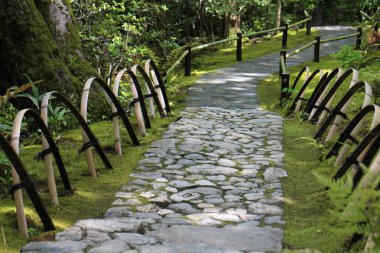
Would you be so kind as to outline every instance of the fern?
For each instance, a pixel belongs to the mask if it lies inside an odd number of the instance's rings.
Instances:
[[[368,189],[362,189],[364,188],[359,186],[353,191],[351,190],[353,182],[351,177],[347,177],[346,179],[342,178],[335,181],[330,178],[314,172],[314,174],[320,183],[328,187],[329,187],[328,194],[334,207],[331,211],[337,214],[342,222],[349,224],[349,228],[352,232],[367,235],[372,235],[375,243],[375,248],[371,252],[380,252],[380,240],[379,236],[380,232],[380,191],[378,191],[377,187],[380,181],[380,176],[375,179],[374,182],[373,187]],[[362,165],[363,172],[367,172],[369,170]]]

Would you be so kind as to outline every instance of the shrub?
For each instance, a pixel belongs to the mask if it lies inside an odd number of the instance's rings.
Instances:
[[[342,67],[347,68],[354,68],[359,69],[365,60],[365,53],[361,51],[357,50],[355,50],[350,46],[343,46],[336,54],[336,55],[342,63]]]

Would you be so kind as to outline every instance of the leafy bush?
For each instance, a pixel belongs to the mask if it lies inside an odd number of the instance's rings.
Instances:
[[[336,54],[336,55],[342,63],[342,67],[347,68],[354,68],[359,69],[365,60],[365,53],[361,51],[357,50],[355,50],[350,46],[343,46]]]
[[[0,152],[0,195],[5,194],[7,193],[8,189],[11,185],[11,179],[12,181],[11,173],[11,169],[9,160],[7,158],[3,152]]]
[[[380,250],[380,239],[379,235],[380,227],[380,206],[379,204],[380,192],[377,188],[380,178],[379,176],[371,188],[367,189],[358,186],[354,191],[351,190],[353,185],[351,177],[349,177],[348,181],[341,179],[334,181],[329,178],[319,175],[315,173],[320,182],[324,185],[329,187],[329,191],[328,193],[332,203],[335,207],[333,211],[337,214],[341,221],[349,224],[352,230],[352,234],[356,233],[360,234],[364,234],[366,239],[369,235],[373,236],[376,250]],[[366,168],[361,168],[366,171]]]

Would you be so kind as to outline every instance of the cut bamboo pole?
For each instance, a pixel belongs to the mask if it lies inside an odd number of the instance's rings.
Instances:
[[[144,135],[146,134],[146,129],[143,115],[142,113],[141,104],[139,100],[145,98],[139,98],[136,88],[136,84],[134,82],[132,78],[130,79],[131,83],[131,89],[133,97],[136,102],[134,104],[135,111],[138,124],[139,128],[141,134]],[[137,65],[134,65],[131,69],[132,72],[136,75],[137,75]]]
[[[320,116],[318,120],[317,126],[320,128],[326,119],[328,115],[328,111],[324,109]],[[328,109],[331,109],[332,105],[333,102],[336,95],[336,92],[335,92],[326,105],[327,110]],[[337,77],[337,81],[342,74],[343,74],[343,70],[339,69],[339,70]]]
[[[336,160],[334,166],[342,166],[350,150],[350,148],[353,143],[351,140],[347,139],[344,144],[340,151]],[[370,131],[374,128],[379,124],[380,124],[380,107],[376,106],[375,105],[375,109],[373,118],[369,131]],[[363,119],[353,130],[350,135],[354,137],[358,135],[358,134],[362,128],[363,124],[362,125]]]
[[[14,191],[13,195],[14,197],[16,210],[17,218],[19,233],[23,236],[27,238],[29,238],[27,225],[24,207],[22,191],[23,190],[19,189],[15,191]],[[24,114],[19,112],[16,116],[16,117],[13,124],[12,135],[11,145],[17,154],[19,154],[19,141],[21,129],[21,126],[23,115]],[[21,183],[21,181],[14,167],[12,165],[12,185],[17,185]]]
[[[302,92],[301,96],[300,94],[300,99],[298,100],[295,108],[295,112],[299,112],[300,109],[302,105],[302,101],[304,100],[302,100],[304,97],[304,92]],[[305,74],[305,78],[303,84],[305,84],[306,80],[309,78],[310,70],[308,66],[306,66]]]
[[[145,71],[153,81],[153,83],[155,86],[159,84],[155,82],[155,78],[157,80],[156,76],[153,70],[151,72],[150,67],[150,60],[146,60],[148,61],[145,61],[145,65],[144,67]],[[149,116],[154,117],[155,113],[154,106],[153,97],[149,97],[148,99],[149,111]],[[151,92],[146,81],[145,80],[146,91],[147,89],[147,94],[150,95],[151,93]],[[156,89],[157,95],[158,93]],[[164,106],[163,108],[165,108]]]
[[[52,160],[52,155],[49,153],[44,156],[44,159],[45,167],[47,174],[48,182],[48,186],[51,199],[51,203],[54,204],[58,205],[59,204],[57,192],[55,179]],[[46,94],[48,95],[45,95],[41,104],[41,110],[40,114],[42,119],[46,125],[47,127],[48,125],[48,112],[49,100],[50,94]],[[44,150],[48,149],[49,145],[43,133],[41,133],[41,139],[43,147]]]
[[[341,115],[337,115],[335,118],[333,123],[327,136],[325,140],[325,142],[332,140],[335,135],[342,124],[343,118]],[[363,103],[363,107],[362,108],[371,102],[372,90],[369,85],[366,84],[366,92],[365,99]],[[353,69],[352,78],[349,88],[350,88],[354,85],[359,81],[359,72],[355,69]],[[345,113],[346,112],[350,104],[351,104],[352,98],[350,98],[342,108],[340,112]],[[367,86],[369,86],[368,90]],[[367,94],[367,92],[369,93],[371,94]]]
[[[95,78],[96,77],[94,77],[87,80],[84,86],[81,99],[80,112],[85,121],[87,122],[87,116],[88,98],[91,85]],[[91,176],[95,179],[97,179],[97,175],[95,167],[93,155],[92,151],[92,147],[88,147],[85,151],[87,163]],[[86,133],[82,130],[83,145],[89,142],[90,141]]]
[[[120,131],[120,127],[119,116],[114,116],[112,119],[113,124],[114,136],[114,145],[115,151],[118,155],[122,156],[121,138]],[[116,97],[118,97],[120,82],[124,74],[127,70],[126,68],[125,68],[118,72],[118,73],[115,79],[113,87],[113,92]],[[117,109],[113,103],[112,106],[112,114],[116,113]]]
[[[328,92],[329,88],[331,84],[331,81],[325,88],[319,97],[315,105],[318,106],[320,105],[326,96]],[[310,114],[308,119],[311,120],[316,112],[317,111],[317,107],[313,108]],[[339,68],[337,75],[337,79],[336,80],[340,79],[339,78],[343,73],[343,69]]]

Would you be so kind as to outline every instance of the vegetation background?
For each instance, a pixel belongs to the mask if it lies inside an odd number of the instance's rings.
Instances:
[[[352,25],[365,24],[374,27],[379,20],[379,0],[176,0],[170,1],[158,0],[14,0],[0,2],[0,95],[25,83],[35,84],[28,90],[0,106],[0,130],[9,135],[14,116],[20,108],[31,107],[38,109],[44,91],[58,90],[66,94],[78,106],[83,83],[87,78],[97,75],[104,78],[108,75],[110,64],[129,67],[151,57],[155,60],[163,73],[182,52],[184,46],[203,44],[232,36],[240,30],[244,33],[282,26],[283,22],[291,23],[305,18],[305,10],[313,16],[313,25],[326,25],[343,24]],[[65,163],[76,190],[74,196],[65,196],[62,189],[60,196],[61,205],[48,208],[59,229],[64,229],[80,218],[100,216],[108,206],[114,192],[119,188],[121,179],[128,180],[128,175],[151,142],[160,137],[169,123],[176,119],[186,88],[202,74],[234,62],[234,47],[229,44],[218,48],[212,48],[201,52],[193,62],[193,76],[185,78],[174,75],[167,86],[175,108],[172,117],[165,119],[154,119],[153,128],[145,137],[140,136],[142,146],[132,149],[127,143],[128,153],[121,158],[112,156],[111,161],[115,167],[114,171],[100,170],[101,176],[96,182],[89,177],[82,157],[76,153],[75,148],[79,148],[81,143],[80,131],[67,110],[53,101],[50,110],[50,128],[61,148]],[[320,183],[306,183],[315,179],[309,172],[308,177],[299,177],[310,171],[311,166],[322,172],[326,165],[320,163],[321,150],[318,143],[305,161],[298,155],[303,146],[294,145],[294,140],[303,134],[310,139],[312,127],[301,125],[296,118],[287,122],[285,150],[288,157],[287,166],[292,167],[293,179],[285,186],[291,198],[298,201],[296,205],[289,205],[286,220],[290,220],[285,235],[285,246],[289,249],[310,248],[333,252],[341,250],[344,238],[353,230],[353,226],[337,226],[336,216],[328,216],[332,204],[325,195],[322,199],[314,192],[320,189]],[[0,251],[18,252],[21,245],[27,240],[18,236],[12,198],[6,194],[10,183],[9,161],[0,152],[0,237],[3,241]],[[380,86],[379,77],[380,64],[378,54],[365,48],[361,52],[347,48],[332,58],[324,58],[323,66],[311,65],[327,69],[337,66],[362,68],[371,83]],[[40,151],[38,133],[28,123],[24,123],[22,158],[32,168],[30,172],[36,183],[44,201],[48,204],[48,195],[42,164],[33,160],[34,154]],[[113,142],[109,122],[99,122],[106,117],[106,101],[100,98],[100,91],[94,91],[92,99],[90,121],[94,130],[104,147],[110,147]],[[277,107],[278,101],[272,94],[279,86],[278,79],[272,76],[261,84],[260,99],[264,108],[281,112]],[[280,36],[254,45],[249,42],[245,46],[246,57],[255,57],[280,49]],[[43,233],[37,217],[28,201],[28,222],[31,226],[29,233],[33,240],[53,238],[54,234]],[[313,39],[292,30],[289,41],[289,48]],[[126,92],[127,82],[120,98],[126,107],[131,96]],[[360,21],[358,13],[361,9],[373,18]],[[294,188],[304,182],[309,188]],[[338,243],[333,240],[337,236],[342,236]],[[137,123],[132,119],[135,129]],[[374,214],[380,213],[376,208]]]

